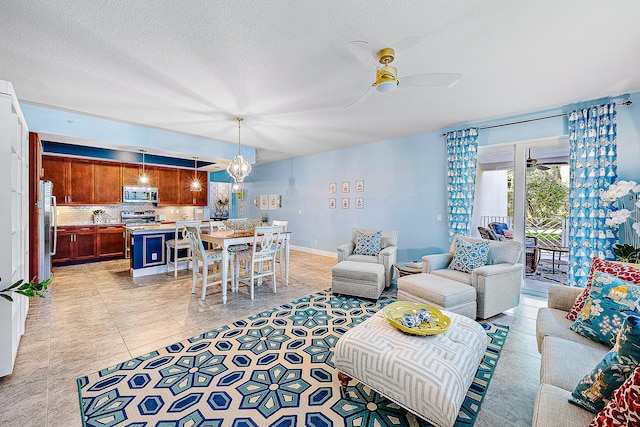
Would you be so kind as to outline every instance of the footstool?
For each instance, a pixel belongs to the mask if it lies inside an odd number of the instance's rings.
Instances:
[[[333,293],[348,295],[371,299],[377,299],[381,294],[385,286],[384,266],[380,264],[350,261],[341,261],[332,268],[332,289]]]
[[[487,346],[487,336],[482,326],[465,316],[443,311],[452,320],[448,330],[441,334],[429,336],[407,335],[388,323],[381,310],[361,324],[346,332],[336,344],[333,361],[339,372],[343,388],[347,386],[349,377],[356,379],[421,418],[436,426],[453,426],[482,359]]]
[[[398,278],[397,285],[398,288],[397,295],[398,300],[417,302],[433,306],[439,309],[454,312],[475,319],[477,311],[476,293],[476,289],[469,285],[442,277],[426,273],[421,273]]]

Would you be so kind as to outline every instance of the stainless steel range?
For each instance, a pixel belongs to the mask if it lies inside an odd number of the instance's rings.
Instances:
[[[126,241],[125,248],[125,258],[130,258],[131,254],[131,227],[157,224],[161,222],[156,220],[156,214],[154,210],[136,211],[130,211],[121,211],[121,220],[125,225],[126,229],[125,240]]]
[[[156,214],[154,210],[146,210],[144,211],[121,211],[121,219],[124,224],[128,226],[139,225],[155,224],[159,222],[156,219]]]

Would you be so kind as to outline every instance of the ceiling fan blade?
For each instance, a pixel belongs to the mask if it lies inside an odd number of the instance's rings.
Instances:
[[[540,165],[551,166],[559,166],[568,165],[569,163],[565,161],[558,161],[556,162],[541,162],[537,163]]]
[[[372,84],[360,97],[353,102],[345,106],[345,108],[353,107],[354,106],[362,103],[368,99],[375,91],[375,86]]]
[[[437,87],[448,88],[452,87],[458,83],[462,77],[462,74],[458,73],[426,73],[424,74],[418,74],[399,78],[399,87],[411,86],[416,87]]]
[[[536,167],[538,170],[549,170],[550,168],[550,167],[540,164],[536,165]]]
[[[356,57],[360,61],[366,65],[369,69],[377,70],[379,64],[369,45],[367,41],[354,40],[356,41],[350,41],[348,44],[351,51]]]

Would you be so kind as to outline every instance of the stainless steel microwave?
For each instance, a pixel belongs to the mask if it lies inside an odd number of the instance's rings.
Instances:
[[[158,194],[158,189],[153,187],[129,186],[123,186],[123,203],[159,203]]]

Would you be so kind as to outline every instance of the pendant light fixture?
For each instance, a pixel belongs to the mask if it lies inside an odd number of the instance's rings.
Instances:
[[[198,157],[194,155],[193,160],[194,158],[194,176],[190,186],[190,190],[193,192],[200,192],[202,189],[201,183],[197,177],[197,171],[196,173],[197,167],[197,161]]]
[[[238,122],[238,152],[232,162],[228,165],[227,171],[232,178],[234,178],[234,189],[238,189],[239,185],[238,183],[243,182],[244,178],[249,174],[251,170],[251,166],[249,162],[244,159],[241,153],[240,148],[240,126],[243,119],[239,117],[235,118]]]
[[[138,180],[138,184],[142,186],[148,186],[149,184],[149,179],[146,173],[145,172],[145,153],[148,151],[144,149],[139,149],[142,154],[142,173],[139,175]]]

